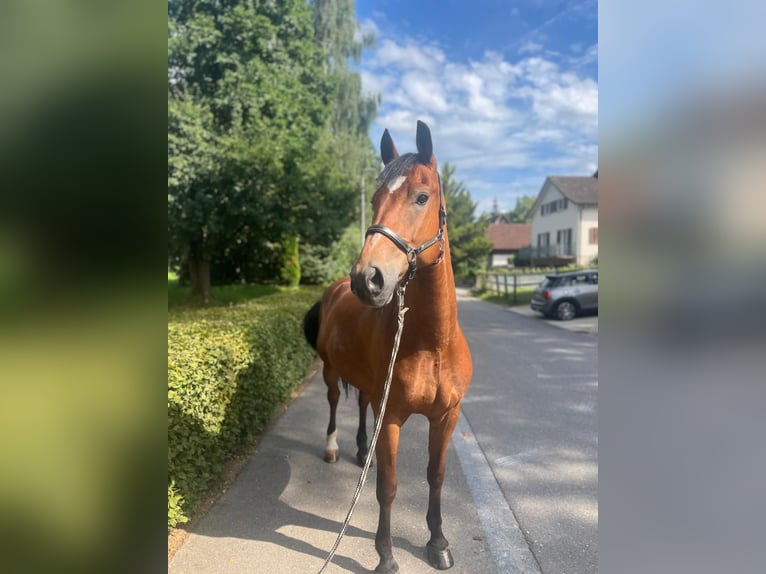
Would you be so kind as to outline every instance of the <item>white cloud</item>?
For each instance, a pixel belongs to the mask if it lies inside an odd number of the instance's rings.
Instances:
[[[587,48],[584,53],[580,54],[581,48],[578,44],[578,49],[574,49],[575,45],[572,46],[574,52],[579,55],[568,58],[568,62],[573,68],[578,68],[598,61],[598,45],[595,44]]]
[[[431,109],[437,113],[447,112],[449,109],[442,85],[436,78],[422,75],[416,72],[409,72],[402,77],[399,86],[407,96],[406,102],[411,104],[414,108]]]
[[[363,58],[362,71],[363,90],[382,94],[382,104],[372,137],[374,141],[386,126],[391,132],[401,153],[414,148],[414,131],[416,120],[420,119],[429,124],[433,133],[436,156],[442,165],[446,160],[457,166],[481,211],[497,197],[502,209],[512,209],[517,195],[538,193],[545,175],[587,174],[595,170],[597,162],[598,86],[595,79],[583,73],[583,65],[597,59],[598,45],[573,50],[568,56],[555,58],[541,45],[530,41],[517,51],[524,55],[514,60],[491,51],[476,60],[467,62],[450,59],[443,48],[435,44],[398,37],[396,41],[379,34],[376,48]]]
[[[420,45],[412,40],[408,40],[403,44],[397,43],[390,39],[385,38],[380,41],[374,53],[373,65],[380,66],[396,66],[403,70],[418,70],[424,72],[433,72],[446,61],[445,55],[438,47],[431,45]]]
[[[541,51],[543,47],[543,45],[530,40],[523,44],[518,50],[519,54],[529,53],[533,53]]]

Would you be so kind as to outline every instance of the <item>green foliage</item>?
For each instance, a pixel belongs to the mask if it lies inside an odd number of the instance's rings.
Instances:
[[[370,146],[366,134],[377,107],[361,97],[360,75],[350,72],[343,58],[362,49],[354,39],[356,24],[352,3],[344,2],[316,2],[314,8],[303,0],[263,1],[170,0],[169,9],[168,50],[168,196],[169,248],[174,265],[179,269],[188,261],[209,261],[214,283],[286,280],[294,284],[300,266],[291,264],[288,278],[284,277],[286,260],[294,263],[294,245],[282,243],[284,238],[298,237],[302,243],[327,246],[337,239],[353,217],[360,169],[369,158]],[[193,273],[201,273],[205,266],[193,266]]]
[[[301,280],[304,284],[327,285],[340,278],[349,274],[350,270],[360,251],[360,232],[356,224],[347,228],[341,238],[328,247],[305,245],[301,245]]]
[[[511,292],[507,295],[503,294],[499,294],[489,290],[473,293],[482,300],[501,305],[510,306],[524,305],[525,306],[529,304],[534,294],[534,288],[518,289],[515,298]]]
[[[442,184],[446,199],[448,215],[448,230],[453,270],[456,281],[460,282],[473,279],[477,273],[483,269],[492,247],[491,243],[486,236],[486,222],[476,221],[474,215],[476,205],[472,200],[469,192],[463,183],[454,179],[455,167],[446,162],[442,169]]]
[[[290,236],[285,239],[283,243],[284,249],[284,255],[283,264],[281,272],[282,283],[289,287],[296,287],[300,284],[301,270],[299,256],[299,241],[297,236]]]
[[[531,223],[532,219],[531,209],[536,200],[536,196],[525,195],[517,197],[515,208],[507,214],[508,217],[511,223]]]
[[[210,306],[229,306],[260,297],[281,292],[283,288],[276,285],[250,284],[234,284],[230,285],[213,286]],[[191,287],[179,285],[178,278],[174,277],[168,279],[168,310],[177,310],[181,308],[192,308],[189,304]]]
[[[183,498],[179,493],[174,480],[171,480],[168,486],[168,527],[171,528],[183,523],[188,522],[189,518],[185,515],[183,510],[184,502]]]
[[[349,69],[349,60],[359,63],[363,49],[371,47],[374,43],[374,34],[361,35],[355,15],[355,0],[310,0],[314,11],[314,28],[315,40],[325,54],[324,70],[332,79],[334,90],[334,103],[331,124],[334,132],[356,136],[360,136],[366,140],[370,125],[374,119],[379,103],[379,96],[363,96],[361,92],[361,76]]]
[[[301,382],[314,354],[303,338],[302,317],[321,293],[312,289],[266,296],[240,305],[173,313],[168,318],[168,528],[172,528],[189,517],[226,460],[241,451],[266,425],[275,409],[287,399],[294,388]]]
[[[556,267],[548,266],[542,266],[532,267],[528,266],[524,267],[517,266],[511,269],[499,268],[494,268],[490,271],[492,275],[514,275],[537,274],[546,274],[561,273],[583,269],[588,269],[594,267],[593,265],[589,266],[574,264]]]

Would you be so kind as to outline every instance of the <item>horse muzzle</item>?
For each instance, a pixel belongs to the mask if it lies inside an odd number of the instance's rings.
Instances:
[[[387,304],[391,301],[398,279],[398,273],[388,273],[384,270],[372,264],[368,264],[362,267],[356,265],[350,275],[350,286],[351,290],[364,305],[372,307],[381,307]]]

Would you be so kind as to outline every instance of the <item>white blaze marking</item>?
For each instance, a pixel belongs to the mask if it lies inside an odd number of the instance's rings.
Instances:
[[[387,186],[389,193],[393,193],[395,191],[400,188],[406,179],[406,176],[400,176],[396,178],[387,182]]]

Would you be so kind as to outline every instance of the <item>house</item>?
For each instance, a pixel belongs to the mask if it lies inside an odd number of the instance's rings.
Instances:
[[[493,246],[489,256],[488,268],[509,266],[508,259],[516,254],[521,248],[528,247],[531,243],[531,232],[532,228],[531,224],[523,224],[509,223],[507,218],[503,217],[504,223],[496,218],[493,222],[489,224],[486,233],[488,239],[492,242]]]
[[[598,171],[591,176],[551,176],[547,177],[530,211],[532,215],[531,234],[531,249],[523,255],[529,255],[532,265],[551,265],[558,266],[573,263],[588,265],[598,258]]]

